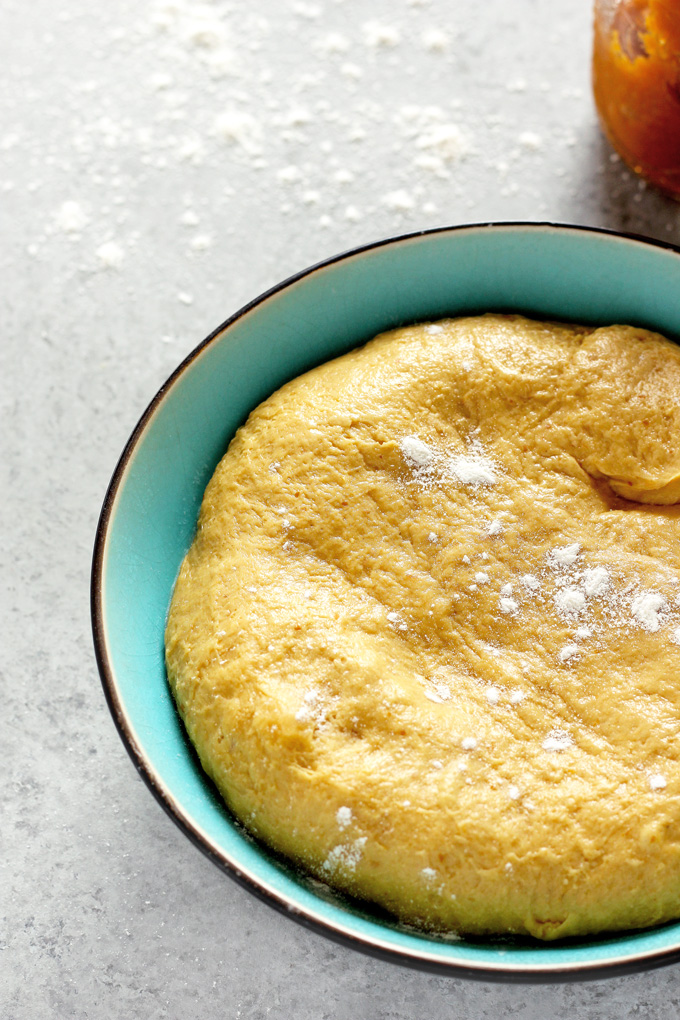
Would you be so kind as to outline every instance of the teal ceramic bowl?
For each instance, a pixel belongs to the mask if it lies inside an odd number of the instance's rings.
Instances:
[[[132,760],[154,795],[187,836],[219,866],[260,897],[312,929],[371,954],[424,969],[491,980],[565,981],[647,968],[680,959],[680,923],[622,935],[545,944],[519,939],[484,941],[439,940],[399,926],[383,914],[337,896],[303,876],[249,837],[228,813],[187,742],[166,683],[163,650],[164,623],[176,573],[192,538],[203,490],[236,429],[254,406],[288,379],[401,323],[488,310],[512,310],[542,317],[597,323],[628,322],[680,338],[680,250],[640,238],[568,226],[505,223],[446,228],[394,238],[342,254],[303,272],[256,299],[225,322],[182,363],[151,402],[125,448],[106,496],[96,537],[92,581],[92,613],[97,658],[111,712]]]

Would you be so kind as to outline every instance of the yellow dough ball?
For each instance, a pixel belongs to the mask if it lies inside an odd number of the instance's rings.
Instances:
[[[169,681],[190,737],[231,811],[258,837],[323,881],[433,932],[528,933],[542,940],[650,925],[680,916],[680,511],[680,349],[657,335],[628,326],[593,328],[493,314],[399,328],[288,383],[256,409],[237,433],[206,490],[195,539],[178,577],[167,624],[166,653]]]

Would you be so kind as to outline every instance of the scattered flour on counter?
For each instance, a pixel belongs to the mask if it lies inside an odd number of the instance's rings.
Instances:
[[[94,252],[103,268],[119,269],[125,259],[125,251],[116,241],[108,241],[99,246]]]
[[[518,140],[520,145],[524,148],[531,151],[537,151],[542,148],[543,143],[541,137],[533,131],[524,131],[519,136]]]
[[[193,251],[207,251],[212,245],[212,239],[210,235],[204,234],[200,234],[192,238],[189,244],[190,249]]]
[[[262,131],[261,126],[254,116],[244,111],[233,109],[224,111],[215,118],[213,126],[216,136],[225,144],[238,146],[250,155],[260,154]]]
[[[415,207],[415,201],[412,195],[404,189],[399,189],[386,193],[382,198],[382,203],[389,209],[396,212],[411,212]]]
[[[636,622],[649,632],[655,632],[659,630],[661,624],[660,615],[666,604],[666,600],[660,593],[652,591],[646,591],[637,596],[632,603],[632,615]]]
[[[415,140],[415,147],[422,152],[427,152],[435,155],[441,164],[455,164],[464,158],[471,150],[471,144],[466,134],[455,123],[445,123],[436,125],[420,134]],[[439,165],[435,164],[431,169],[437,169]]]
[[[380,48],[391,48],[397,46],[401,39],[399,31],[393,26],[381,23],[375,20],[372,20],[365,23],[362,27],[364,42],[370,47],[375,49]]]
[[[65,233],[78,233],[84,229],[89,222],[89,218],[82,206],[76,201],[72,200],[64,201],[55,214],[54,219],[57,228]]]
[[[180,225],[191,227],[199,225],[200,219],[194,210],[190,209],[186,209],[179,218]]]
[[[429,28],[422,33],[421,40],[424,47],[431,52],[443,52],[448,48],[450,41],[448,34],[440,28]]]

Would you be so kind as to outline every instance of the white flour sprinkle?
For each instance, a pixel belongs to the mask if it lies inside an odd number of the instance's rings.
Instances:
[[[421,870],[421,874],[426,881],[433,881],[436,877],[436,871],[430,867],[426,867]]]
[[[593,633],[592,629],[588,626],[584,626],[577,629],[574,635],[575,639],[579,640],[583,640],[592,637]]]
[[[471,443],[469,454],[443,457],[416,436],[404,436],[399,443],[402,455],[411,469],[418,475],[432,475],[437,466],[441,475],[450,477],[462,484],[473,486],[487,486],[497,484],[497,470],[495,465],[489,458],[485,457],[478,442]]]
[[[489,579],[489,575],[486,572],[480,571],[475,574],[475,581],[480,584],[488,583]]]
[[[364,847],[367,841],[367,837],[360,837],[349,843],[337,845],[330,851],[322,866],[322,870],[328,873],[334,873],[339,867],[348,871],[354,872],[362,856]]]
[[[476,738],[472,737],[464,737],[461,743],[461,747],[465,750],[474,750],[477,746],[477,742]]]
[[[471,561],[470,562],[470,558],[467,554],[462,557],[462,562],[467,565],[469,565]]]
[[[196,236],[190,241],[189,246],[192,251],[204,251],[209,249],[212,245],[212,236],[205,234],[201,234]]]
[[[125,256],[125,251],[116,241],[106,241],[96,249],[95,253],[101,265],[106,268],[119,268],[123,263]]]
[[[520,790],[516,785],[512,784],[508,787],[507,793],[511,800],[515,800],[519,799],[520,795]]]
[[[496,519],[489,523],[486,532],[487,536],[494,537],[502,534],[504,530],[504,526],[502,520]]]
[[[666,788],[667,782],[664,776],[660,774],[654,774],[649,777],[648,781],[650,789],[654,791]]]
[[[392,48],[399,44],[400,40],[400,33],[394,26],[383,24],[374,20],[372,20],[363,24],[362,29],[365,43],[372,48]]]
[[[89,217],[77,201],[69,200],[62,203],[56,213],[54,218],[56,227],[65,233],[80,233],[89,222]]]
[[[412,195],[404,189],[398,189],[385,194],[381,200],[386,207],[396,212],[408,212],[414,209],[415,205],[415,201]]]
[[[433,544],[438,542],[439,541],[439,537],[436,532],[431,531],[428,535],[428,541]]]
[[[456,480],[462,484],[474,486],[489,486],[497,484],[497,475],[493,462],[479,455],[473,456],[460,455],[449,460],[448,464],[449,472]]]
[[[680,626],[673,631],[671,639],[673,643],[680,645]]]
[[[389,611],[386,616],[387,621],[396,629],[403,632],[407,630],[407,625],[401,616],[395,611]]]
[[[650,632],[655,632],[659,630],[661,623],[660,614],[666,604],[666,600],[660,593],[651,591],[643,592],[634,599],[631,606],[633,618],[646,630]]]
[[[611,583],[611,578],[607,569],[601,566],[593,568],[589,568],[584,571],[584,588],[587,596],[592,597],[598,597],[604,595],[610,587]]]
[[[518,689],[511,692],[509,698],[511,704],[516,705],[520,703],[525,699],[526,695],[524,691]]]
[[[425,332],[430,335],[437,335],[443,333],[444,331],[442,326],[437,324],[430,324],[425,327]]]
[[[258,154],[261,150],[262,129],[258,121],[251,114],[239,110],[234,109],[224,111],[218,115],[214,122],[214,133],[223,143],[240,147],[243,151],[250,155]]]
[[[281,465],[279,461],[275,461],[270,464],[268,469],[270,473],[278,473],[280,469]]]
[[[552,729],[542,744],[543,749],[550,752],[563,752],[573,745],[573,741],[571,737],[567,732],[557,729]]]
[[[443,769],[443,762],[437,759],[432,761],[432,767],[437,770],[439,770]]]
[[[298,722],[310,722],[315,721],[322,724],[325,720],[325,710],[322,706],[318,692],[311,690],[306,692],[303,698],[303,705],[296,713],[295,717]]]
[[[578,589],[574,587],[569,587],[563,590],[558,591],[554,597],[555,604],[559,612],[569,615],[577,615],[585,609],[586,603],[584,594]]]
[[[557,546],[547,552],[547,558],[550,566],[554,569],[567,568],[574,565],[578,557],[581,548],[579,542],[564,546]]]
[[[517,602],[514,598],[503,596],[501,596],[499,600],[499,608],[502,613],[506,615],[511,615],[517,612],[519,607]]]
[[[486,698],[491,705],[497,705],[500,699],[500,691],[497,687],[493,686],[485,691]]]
[[[513,587],[511,583],[506,583],[501,589],[501,594],[504,595],[509,596],[513,594]]]
[[[434,459],[434,455],[432,449],[425,443],[413,436],[406,436],[400,442],[400,448],[405,460],[412,469],[424,472],[428,471],[432,466]]]
[[[451,692],[449,688],[445,683],[432,681],[432,685],[434,693],[426,690],[426,696],[431,700],[440,703],[451,699]]]
[[[343,829],[349,826],[352,821],[352,812],[350,807],[342,806],[336,811],[336,821],[339,828]]]
[[[519,136],[518,140],[521,146],[527,150],[534,151],[541,149],[543,143],[541,137],[533,131],[524,131]]]
[[[524,574],[521,578],[521,582],[525,588],[533,592],[537,591],[540,587],[540,582],[538,578],[531,574]]]
[[[447,49],[450,40],[448,34],[441,29],[435,27],[427,29],[422,33],[421,40],[424,47],[432,52],[442,52]]]
[[[435,125],[421,133],[415,140],[415,149],[432,153],[438,158],[436,163],[431,167],[425,165],[426,169],[441,169],[441,164],[455,164],[462,160],[470,152],[471,144],[465,132],[456,123],[445,123]]]
[[[579,654],[579,649],[577,645],[573,643],[570,643],[563,646],[558,653],[558,658],[561,663],[564,663],[572,659]]]

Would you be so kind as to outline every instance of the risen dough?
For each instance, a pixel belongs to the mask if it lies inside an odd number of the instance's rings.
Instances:
[[[258,407],[235,437],[206,491],[196,537],[179,575],[167,626],[167,673],[190,738],[230,808],[255,834],[323,880],[431,930],[529,933],[542,939],[654,924],[680,915],[680,541],[678,480],[680,476],[680,350],[662,338],[625,325],[594,329],[490,315],[398,329],[289,383]]]

